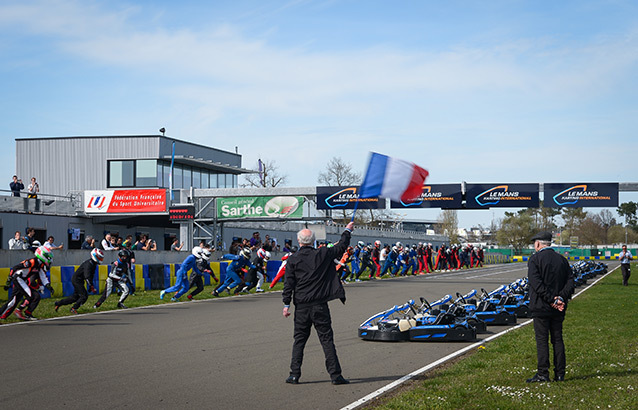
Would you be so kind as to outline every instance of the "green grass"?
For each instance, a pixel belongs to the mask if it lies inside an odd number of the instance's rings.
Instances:
[[[524,381],[533,375],[536,369],[536,352],[533,329],[531,324],[493,341],[447,368],[431,372],[390,397],[371,403],[369,407],[388,409],[530,409],[546,408],[567,409],[596,409],[601,408],[638,409],[638,300],[636,278],[632,276],[629,287],[621,287],[621,273],[618,269],[606,278],[571,302],[564,325],[567,362],[566,382],[560,383],[541,383],[529,384]]]

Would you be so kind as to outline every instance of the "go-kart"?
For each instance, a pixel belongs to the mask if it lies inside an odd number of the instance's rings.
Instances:
[[[451,307],[445,311],[439,313],[435,316],[428,313],[435,307],[441,306],[451,300],[451,296],[447,296],[430,305],[425,299],[421,298],[421,306],[417,307],[413,299],[402,305],[396,305],[392,308],[371,317],[359,326],[358,334],[363,340],[386,341],[470,341],[476,339],[476,330],[465,318],[455,316],[454,312]],[[412,316],[408,315],[411,311]]]
[[[484,322],[488,325],[510,325],[516,323],[516,313],[510,312],[505,308],[506,299],[500,297],[500,293],[505,290],[506,285],[503,285],[490,293],[488,293],[482,288],[482,297],[476,303],[476,305],[469,303],[465,304],[464,307],[468,312],[473,312],[476,317]]]

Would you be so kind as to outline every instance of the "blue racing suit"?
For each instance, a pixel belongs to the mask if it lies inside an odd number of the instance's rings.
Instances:
[[[412,268],[412,273],[413,275],[417,273],[418,269],[417,254],[417,250],[413,248],[409,250],[408,257],[408,262],[409,266]]]
[[[189,290],[190,284],[188,276],[188,272],[192,269],[196,274],[202,275],[202,274],[197,267],[197,258],[193,255],[189,255],[183,262],[178,270],[175,275],[176,277],[175,285],[165,289],[164,293],[177,292],[174,297],[176,300]]]
[[[399,257],[398,252],[397,252],[393,250],[387,254],[381,273],[381,277],[382,276],[389,270],[391,275],[395,275],[397,270],[396,261],[397,263],[398,255]]]
[[[221,284],[218,289],[218,292],[223,292],[228,286],[228,289],[232,289],[242,283],[242,280],[240,276],[244,267],[248,267],[252,269],[257,269],[257,267],[249,261],[249,259],[243,257],[243,256],[231,254],[226,254],[221,258],[232,261],[229,265],[226,270],[226,277],[224,283]]]
[[[361,251],[362,249],[357,245],[354,249],[353,257],[352,258],[351,263],[352,273],[357,276],[358,278],[360,269]]]

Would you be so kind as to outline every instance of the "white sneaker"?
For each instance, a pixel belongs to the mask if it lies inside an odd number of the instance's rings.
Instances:
[[[356,279],[355,282],[361,282],[361,279]]]
[[[257,288],[256,291],[257,293],[261,293],[265,291],[264,290],[260,288]]]

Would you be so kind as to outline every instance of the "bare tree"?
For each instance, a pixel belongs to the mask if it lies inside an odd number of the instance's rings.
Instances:
[[[256,173],[249,174],[245,174],[244,178],[246,182],[242,187],[276,187],[280,185],[285,185],[287,178],[287,176],[280,173],[275,160],[263,160],[259,159],[255,168]]]
[[[440,223],[442,232],[443,234],[448,236],[450,240],[450,244],[458,242],[458,216],[456,210],[443,210],[439,216],[438,221]]]
[[[352,165],[344,161],[339,157],[333,157],[328,163],[325,171],[319,173],[318,180],[319,183],[329,186],[342,186],[357,185],[361,183],[361,174],[352,170]]]

